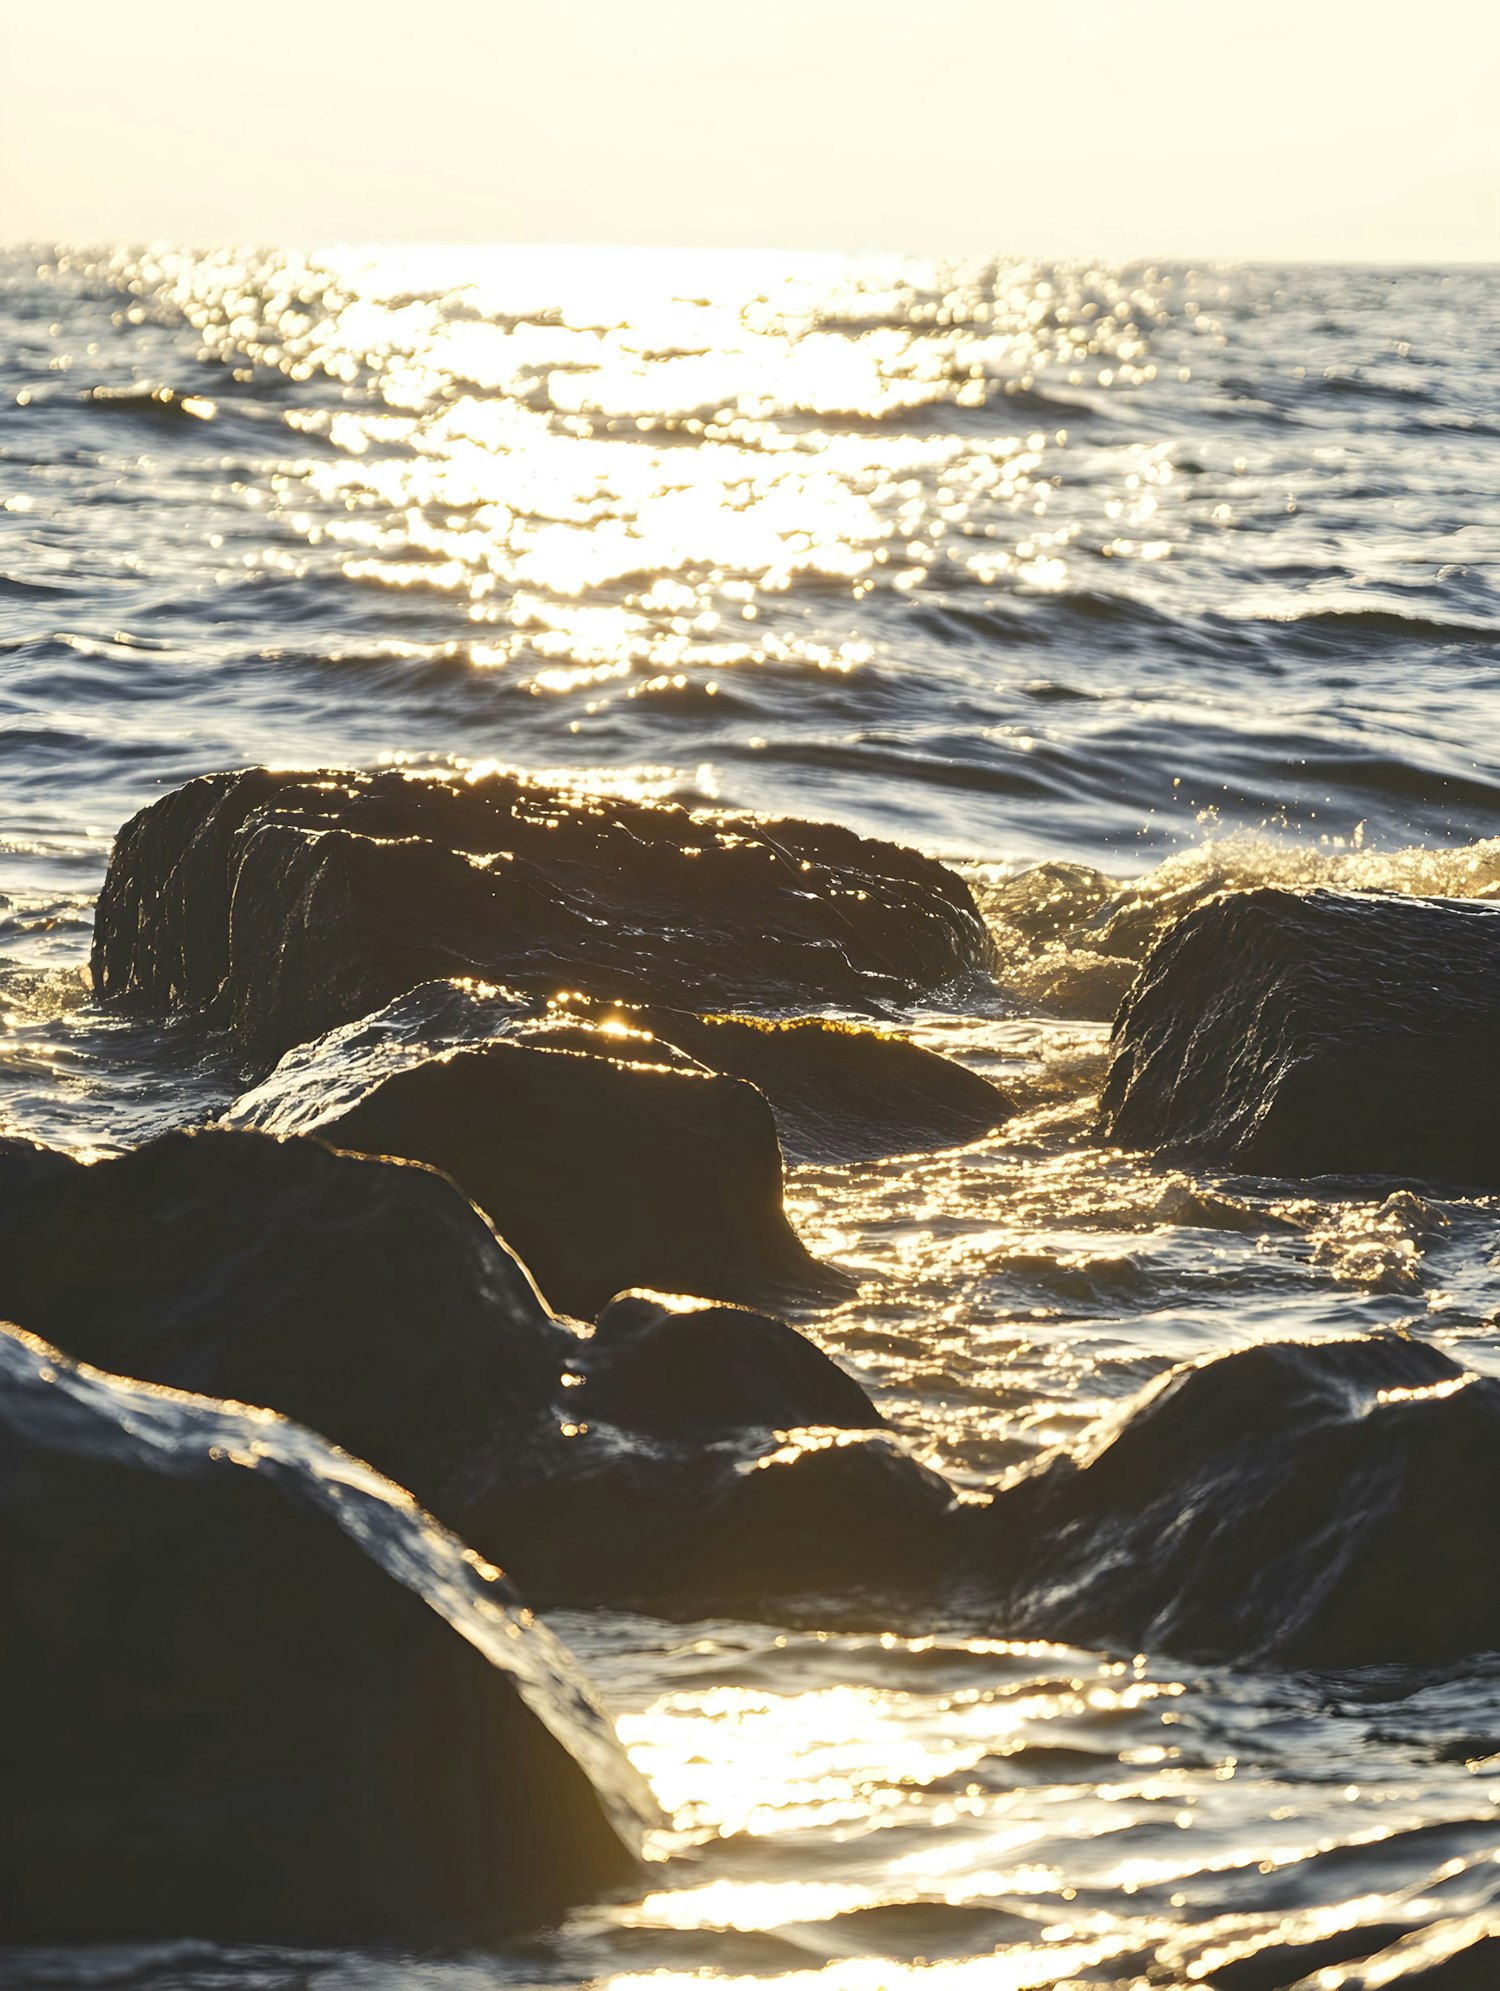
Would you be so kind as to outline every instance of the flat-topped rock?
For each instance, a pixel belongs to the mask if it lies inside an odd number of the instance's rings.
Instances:
[[[966,885],[945,867],[912,851],[831,825],[699,811],[551,789],[497,774],[471,780],[396,771],[289,773],[255,770],[200,778],[141,812],[120,832],[98,909],[92,971],[99,996],[162,1010],[190,1010],[232,1031],[248,1058],[268,1063],[284,1051],[429,979],[467,973],[543,994],[576,987],[597,995],[705,1007],[878,1009],[987,967],[989,936]]]
[[[1500,1189],[1500,906],[1476,902],[1267,888],[1213,899],[1189,912],[1152,948],[1115,1022],[1112,1065],[1100,1104],[1106,1138],[1125,1145],[1195,1151],[1248,1171],[1296,1176],[1381,1173]]]
[[[0,1695],[8,1712],[0,1734],[0,1943],[129,1942],[197,1937],[237,1943],[471,1946],[548,1923],[574,1904],[631,1882],[652,1803],[575,1661],[526,1611],[510,1583],[427,1518],[398,1488],[283,1418],[81,1370],[34,1338],[0,1328]]]
[[[971,1142],[1002,1126],[1015,1110],[1010,1094],[980,1074],[893,1031],[873,1029],[826,1017],[763,1018],[734,1013],[695,1014],[658,1004],[610,1009],[595,1003],[591,1018],[606,1029],[616,1016],[624,1026],[641,1028],[709,1069],[753,1082],[769,1101],[786,1158],[793,1163],[848,1163]]]

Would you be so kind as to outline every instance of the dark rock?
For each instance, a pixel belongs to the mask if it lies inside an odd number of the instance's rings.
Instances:
[[[491,1454],[523,1448],[545,1417],[571,1336],[550,1318],[525,1270],[452,1183],[426,1166],[331,1153],[315,1142],[279,1141],[258,1133],[211,1130],[167,1135],[132,1152],[40,1182],[7,1203],[0,1231],[0,1313],[102,1368],[281,1410],[370,1460],[450,1517],[469,1478],[487,1479]]]
[[[0,1331],[0,1843],[0,1942],[128,1941],[191,1937],[262,1944],[477,1943],[552,1920],[569,1905],[631,1880],[649,1800],[571,1658],[531,1617],[507,1582],[432,1523],[397,1489],[282,1418],[77,1370],[41,1342]]]
[[[92,970],[99,995],[159,1009],[191,1009],[232,1030],[249,1057],[266,1060],[427,980],[470,973],[545,994],[564,988],[692,1007],[879,1007],[987,967],[989,937],[966,885],[937,862],[836,826],[718,814],[551,790],[495,774],[478,780],[382,773],[274,774],[261,769],[202,778],[149,807],[122,829],[99,902]]]
[[[790,1162],[847,1163],[972,1141],[1001,1126],[1015,1109],[1009,1094],[973,1070],[896,1035],[827,1018],[759,1019],[736,1014],[696,1015],[653,1005],[622,1015],[711,1069],[751,1081],[765,1094],[772,1108],[784,1152]]]
[[[1006,1633],[1164,1650],[1194,1658],[1315,1667],[1442,1663],[1500,1646],[1500,1573],[1495,1516],[1500,1510],[1500,1382],[1465,1371],[1434,1347],[1393,1336],[1254,1347],[1170,1374],[1068,1453],[1057,1454],[1000,1493],[974,1526],[986,1541]]]
[[[807,1339],[779,1320],[673,1295],[639,1291],[618,1295],[572,1356],[559,1401],[559,1446],[533,1452],[527,1477],[499,1480],[463,1517],[474,1540],[502,1544],[522,1584],[542,1604],[587,1602],[696,1613],[784,1611],[811,1594],[823,1611],[866,1619],[937,1591],[951,1570],[954,1542],[945,1531],[953,1491],[878,1430],[884,1419],[861,1387]]]
[[[783,1151],[790,1162],[850,1162],[974,1140],[1002,1124],[1014,1110],[1010,1096],[986,1077],[897,1035],[827,1018],[762,1019],[736,1015],[699,1015],[661,1005],[608,1003],[573,994],[542,999],[468,980],[425,983],[364,1017],[289,1051],[266,1078],[235,1102],[224,1120],[277,1133],[319,1133],[398,1070],[445,1050],[468,1048],[500,1037],[534,1046],[746,1079],[763,1092],[770,1105]]]
[[[1386,1173],[1500,1189],[1500,907],[1474,902],[1264,889],[1212,899],[1184,916],[1151,951],[1115,1022],[1113,1063],[1100,1105],[1105,1134],[1121,1144],[1195,1150],[1250,1171],[1289,1175]]]
[[[577,1414],[657,1437],[695,1441],[757,1428],[777,1432],[805,1426],[870,1430],[885,1422],[862,1388],[806,1338],[782,1322],[738,1307],[703,1306],[697,1301],[651,1292],[620,1293],[607,1307],[578,1361],[586,1380],[572,1403]]]
[[[71,1174],[81,1165],[74,1157],[24,1137],[0,1136],[0,1221],[3,1221],[4,1206],[10,1196],[38,1182],[54,1181]]]
[[[856,1383],[789,1326],[738,1309],[627,1295],[589,1339],[551,1319],[524,1269],[449,1179],[420,1164],[377,1160],[243,1130],[174,1134],[24,1191],[0,1226],[0,1316],[7,1312],[83,1359],[157,1382],[271,1406],[317,1428],[414,1488],[424,1503],[551,1603],[611,1598],[690,1608],[702,1598],[736,1609],[735,1569],[716,1552],[720,1513],[733,1511],[738,1538],[752,1543],[758,1524],[739,1493],[740,1481],[793,1430],[879,1425],[879,1414]],[[846,1520],[820,1522],[819,1489],[811,1486],[802,1522],[835,1540]],[[754,1608],[775,1592],[771,1547],[758,1557]],[[691,1079],[744,1093],[764,1116],[764,1101],[736,1081]],[[521,1057],[588,1066],[558,1051]]]
[[[712,1536],[704,1551],[712,1572],[704,1584],[744,1601],[758,1596],[764,1604],[788,1594],[836,1597],[854,1591],[911,1604],[935,1601],[948,1585],[953,1568],[955,1491],[940,1475],[923,1466],[889,1436],[822,1433],[794,1440],[761,1457],[727,1483],[712,1515]]]
[[[239,1096],[221,1117],[221,1124],[253,1128],[280,1136],[318,1133],[323,1127],[358,1105],[385,1080],[444,1051],[471,1048],[511,1034],[551,1012],[547,1001],[467,979],[424,982],[368,1015],[339,1026],[287,1052],[263,1080]]]
[[[573,1435],[567,1460],[551,1475],[499,1493],[474,1515],[474,1529],[516,1543],[513,1572],[540,1605],[569,1600],[686,1614],[793,1615],[812,1609],[822,1623],[914,1622],[941,1599],[955,1572],[954,1491],[886,1434],[840,1429],[792,1430],[770,1445],[763,1434],[736,1433],[709,1442],[651,1442],[602,1423],[566,1425]]]
[[[653,1043],[600,1031],[558,1031],[548,1036],[514,1037],[407,1063],[376,1051],[364,1060],[364,1094],[348,1105],[353,1055],[337,1044],[328,1058],[334,1111],[310,1112],[308,1077],[317,1049],[295,1055],[284,1096],[279,1073],[230,1112],[229,1119],[284,1130],[289,1123],[339,1148],[423,1160],[443,1169],[484,1209],[556,1306],[591,1318],[612,1294],[635,1283],[765,1304],[846,1292],[853,1281],[809,1255],[784,1213],[782,1159],[770,1110],[756,1088],[685,1063],[664,1066]]]

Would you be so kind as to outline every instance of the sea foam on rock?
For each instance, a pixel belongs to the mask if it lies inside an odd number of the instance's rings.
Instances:
[[[1394,1335],[1257,1346],[1172,1372],[1082,1440],[1006,1486],[975,1527],[987,1539],[1006,1632],[1177,1653],[1194,1658],[1313,1667],[1443,1663],[1500,1646],[1500,1381],[1465,1370],[1435,1347]]]
[[[476,1943],[547,1923],[571,1905],[631,1880],[653,1805],[570,1654],[533,1620],[510,1585],[378,1475],[281,1417],[80,1370],[35,1338],[0,1328],[0,1871],[0,1942],[49,1943],[192,1937],[260,1943]]]
[[[966,884],[943,866],[907,849],[832,825],[706,812],[547,788],[497,774],[469,780],[396,771],[284,773],[255,769],[197,779],[139,813],[120,831],[97,912],[92,974],[99,996],[162,1010],[192,1009],[231,1030],[248,1058],[264,1062],[426,980],[465,973],[544,993],[562,988],[697,1007],[879,1008],[988,966],[990,938]]]
[[[1244,1170],[1287,1175],[1388,1173],[1500,1190],[1500,907],[1480,902],[1268,888],[1215,898],[1189,912],[1154,945],[1115,1021],[1111,1070],[1100,1102],[1104,1134],[1122,1145],[1199,1151]]]

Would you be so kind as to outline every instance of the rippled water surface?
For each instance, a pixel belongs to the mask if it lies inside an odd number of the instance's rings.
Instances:
[[[999,1138],[953,1153],[794,1173],[789,1202],[808,1241],[860,1272],[859,1295],[801,1324],[860,1375],[922,1456],[977,1484],[1076,1434],[1166,1367],[1258,1340],[1378,1330],[1433,1336],[1469,1365],[1500,1373],[1495,1205],[1414,1185],[1217,1180],[1089,1145],[1109,1016],[1154,931],[1208,889],[1267,880],[1500,896],[1500,274],[1481,272],[1130,268],[610,252],[45,254],[0,259],[0,1123],[82,1151],[108,1150],[221,1106],[235,1081],[180,1033],[95,1016],[84,973],[93,900],[118,822],[185,776],[250,760],[502,764],[634,792],[836,817],[961,862],[996,928],[1002,986],[984,1014],[914,1014],[922,1040],[1007,1077],[1024,1109]],[[1151,1983],[1335,1991],[1402,1981],[1500,1983],[1484,1934],[1500,1920],[1500,1667],[1297,1678],[963,1637],[580,1616],[564,1620],[670,1817],[649,1889],[503,1956],[420,1959],[226,1952],[199,1945],[14,1962],[25,1981],[270,1988],[813,1985],[824,1991]]]

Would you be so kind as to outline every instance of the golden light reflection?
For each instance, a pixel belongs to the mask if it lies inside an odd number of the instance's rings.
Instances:
[[[859,670],[874,659],[867,635],[843,643],[809,627],[803,604],[933,591],[1059,593],[1075,585],[1080,543],[1116,560],[1165,560],[1185,535],[1166,444],[1121,445],[1101,517],[1096,460],[1088,494],[1063,474],[1072,430],[1089,410],[1079,391],[1122,393],[1154,376],[1158,346],[1176,363],[1215,328],[1211,285],[1175,292],[1173,277],[975,261],[944,266],[905,259],[504,250],[114,256],[98,267],[129,298],[121,321],[151,310],[181,313],[226,381],[226,398],[178,395],[184,410],[209,417],[272,374],[303,390],[276,418],[309,449],[242,493],[273,529],[333,557],[350,583],[442,598],[474,628],[474,659],[551,699],[605,702],[643,680],[760,665]],[[290,572],[287,547],[271,542],[260,564]]]

